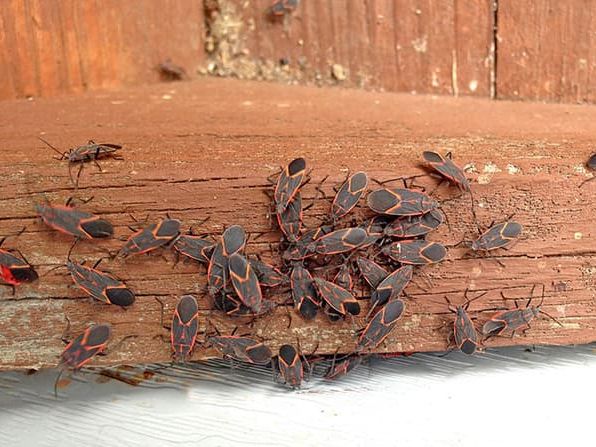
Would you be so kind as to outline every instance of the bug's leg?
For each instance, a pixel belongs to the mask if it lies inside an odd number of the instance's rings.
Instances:
[[[596,175],[593,175],[593,176],[589,178],[582,181],[578,187],[579,188],[583,187],[583,185],[595,179],[596,179]]]
[[[63,331],[62,335],[61,336],[61,340],[66,344],[68,344],[70,342],[66,337],[69,331],[70,331],[71,323],[69,318],[65,315],[65,318],[67,323],[66,327]]]
[[[5,284],[1,283],[0,286],[7,287],[11,288],[11,296],[13,296],[14,297],[16,293],[16,287],[14,285],[10,284]]]
[[[58,385],[60,381],[61,377],[64,372],[64,368],[61,368],[61,369],[55,381],[54,386],[54,395],[57,400],[58,397]]]
[[[102,352],[97,354],[98,355],[105,356],[119,349],[126,340],[134,338],[137,338],[137,335],[128,335],[124,337],[114,346],[109,349],[110,350],[106,349]]]

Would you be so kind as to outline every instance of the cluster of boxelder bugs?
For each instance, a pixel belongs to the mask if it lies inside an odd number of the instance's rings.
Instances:
[[[446,259],[448,246],[426,239],[427,235],[442,225],[446,219],[436,198],[403,179],[402,188],[381,187],[367,193],[370,177],[364,172],[353,173],[339,186],[326,214],[315,228],[304,228],[301,189],[310,179],[305,158],[297,158],[282,169],[274,183],[271,199],[275,220],[283,238],[278,245],[282,266],[274,266],[244,253],[249,237],[240,225],[231,225],[217,238],[181,232],[181,222],[169,217],[135,230],[115,256],[126,257],[143,254],[159,249],[171,249],[176,254],[206,265],[207,271],[206,297],[211,308],[227,316],[250,318],[245,335],[223,334],[210,322],[205,322],[204,337],[199,337],[200,320],[199,303],[193,295],[180,297],[171,319],[169,342],[174,362],[184,362],[190,359],[199,339],[204,346],[215,349],[230,360],[258,365],[271,365],[275,379],[292,388],[298,388],[311,372],[313,364],[325,357],[304,356],[299,344],[283,344],[277,353],[272,351],[263,340],[249,333],[255,319],[279,306],[293,305],[298,318],[313,320],[320,311],[332,322],[346,319],[353,324],[364,319],[366,324],[356,330],[353,351],[339,357],[335,354],[325,377],[331,379],[344,375],[362,363],[396,328],[406,308],[406,291],[418,268],[438,263]],[[113,224],[100,216],[77,209],[69,203],[65,205],[38,204],[35,211],[48,227],[75,238],[64,266],[77,287],[96,301],[125,308],[135,303],[135,294],[125,283],[110,273],[99,270],[100,259],[91,268],[70,258],[78,240],[94,240],[113,237]],[[463,304],[454,304],[446,297],[447,309],[455,314],[449,339],[452,345],[466,354],[474,354],[486,338],[528,330],[531,321],[542,313],[553,319],[537,305],[531,305],[535,285],[524,308],[501,309],[485,322],[479,332],[467,311],[471,303],[484,294],[469,299],[465,293]],[[73,370],[79,370],[96,355],[104,353],[111,334],[110,325],[96,323],[67,344],[61,355],[61,366]],[[509,218],[490,227],[475,239],[461,241],[472,253],[487,254],[498,249],[505,249],[517,241],[522,232],[522,225]],[[39,278],[34,268],[18,250],[0,248],[0,281],[13,289],[21,284],[35,281]],[[464,172],[449,157],[428,151],[423,153],[423,161],[428,169],[470,196],[475,220],[472,190]],[[70,164],[94,161],[121,149],[120,145],[90,143],[60,155]],[[347,217],[360,202],[364,202],[369,216],[365,221]],[[288,302],[277,302],[267,296],[267,289],[277,288],[288,294]],[[363,301],[369,301],[367,315],[362,314]],[[358,291],[354,279],[356,272],[362,281]],[[587,166],[595,170],[593,155]],[[81,168],[73,182],[78,187]],[[158,300],[162,306],[162,327],[165,305]],[[288,313],[289,328],[293,317]]]

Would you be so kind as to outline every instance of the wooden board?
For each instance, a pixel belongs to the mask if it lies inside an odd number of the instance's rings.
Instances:
[[[289,82],[306,82],[320,85],[332,84],[418,93],[489,96],[491,89],[493,22],[492,2],[485,0],[476,0],[464,3],[453,1],[435,2],[428,0],[373,0],[369,1],[349,0],[301,1],[295,11],[282,17],[273,17],[268,12],[272,2],[268,0],[237,1],[231,0],[218,0],[219,9],[213,14],[207,14],[207,32],[216,48],[209,56],[215,74],[250,79],[274,79]],[[280,60],[285,60],[289,65],[280,66]]]
[[[382,352],[445,350],[452,316],[446,309],[443,296],[462,303],[464,289],[489,292],[470,307],[479,323],[492,313],[482,309],[514,305],[512,299],[502,301],[501,290],[510,298],[527,296],[534,283],[546,285],[544,309],[564,326],[540,317],[524,336],[491,339],[486,345],[587,343],[596,340],[594,200],[595,181],[576,188],[587,176],[583,164],[595,146],[596,109],[589,107],[535,105],[470,99],[436,98],[208,79],[203,81],[138,88],[117,92],[30,101],[6,101],[0,105],[0,175],[4,182],[0,195],[0,234],[9,235],[27,226],[21,237],[6,241],[7,248],[19,248],[43,276],[37,284],[20,287],[14,297],[7,288],[0,289],[0,369],[53,367],[63,346],[60,339],[67,315],[72,323],[70,338],[92,322],[110,322],[114,328],[114,345],[126,335],[136,336],[96,363],[133,363],[169,360],[169,347],[161,338],[159,297],[167,303],[167,319],[177,296],[191,291],[199,297],[202,329],[207,315],[224,332],[241,323],[207,311],[204,267],[174,262],[170,253],[142,256],[102,264],[124,280],[137,292],[138,302],[128,310],[92,303],[74,288],[63,270],[47,271],[65,262],[72,239],[51,231],[37,220],[32,207],[46,198],[60,204],[73,194],[66,164],[53,159],[54,153],[37,140],[38,134],[63,149],[92,140],[124,144],[123,161],[103,161],[103,174],[91,165],[83,171],[77,196],[95,198],[83,207],[114,221],[117,237],[128,237],[133,218],[155,220],[166,213],[182,220],[184,231],[207,217],[211,219],[194,230],[219,233],[225,225],[242,224],[252,236],[246,252],[279,262],[274,246],[280,235],[269,226],[266,178],[295,156],[305,156],[313,170],[311,183],[305,187],[305,201],[316,198],[315,185],[328,174],[323,189],[331,196],[333,185],[343,180],[347,172],[362,169],[378,180],[421,172],[420,153],[423,149],[452,150],[457,163],[468,165],[481,225],[514,214],[525,228],[523,240],[498,257],[505,267],[490,259],[470,259],[463,248],[451,248],[447,262],[423,269],[433,287],[429,286],[421,273],[408,291],[407,312],[397,329],[377,351]],[[287,309],[280,308],[271,316],[256,320],[254,330],[274,348],[299,336],[305,353],[319,344],[318,354],[353,350],[356,329],[364,324],[363,318],[331,325],[322,315],[310,324],[293,315],[290,329]],[[451,224],[430,237],[450,244],[475,235],[467,197],[442,204]],[[79,243],[72,257],[93,260],[123,244],[117,239],[99,243]],[[319,196],[305,217],[306,226],[318,225],[330,203]],[[194,360],[214,355],[212,351],[198,348]],[[417,180],[431,189],[437,182],[430,177]],[[442,186],[442,197],[458,195]],[[287,294],[273,298],[283,302]]]
[[[581,103],[592,102],[596,99],[595,86],[596,60],[594,56],[596,38],[593,32],[596,22],[596,2],[576,0],[562,2],[555,0],[542,0],[531,2],[521,2],[513,0],[498,0],[497,83],[497,94],[499,98]]]
[[[193,74],[204,59],[203,40],[203,9],[200,1],[152,0],[133,0],[124,2],[112,0],[98,1],[84,1],[4,0],[0,9],[0,85],[0,99],[33,96],[48,96],[99,88],[159,81],[159,74],[155,69],[156,65],[169,58]]]

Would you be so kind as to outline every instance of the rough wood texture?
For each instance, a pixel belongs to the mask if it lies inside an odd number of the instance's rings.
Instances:
[[[594,32],[596,12],[596,2],[592,1],[575,0],[562,2],[555,0],[542,0],[531,2],[521,2],[513,0],[498,0],[497,95],[501,98],[563,102],[592,102],[596,100],[595,85],[596,61],[594,54],[596,39]]]
[[[546,285],[545,310],[560,320],[563,327],[541,317],[524,336],[492,339],[487,345],[584,343],[596,340],[596,298],[594,225],[596,181],[576,188],[588,176],[582,166],[595,145],[596,109],[589,107],[496,103],[484,100],[418,97],[207,79],[197,82],[139,88],[114,93],[86,94],[78,98],[7,101],[0,104],[0,177],[4,180],[0,196],[0,234],[7,235],[27,226],[25,233],[5,246],[21,249],[42,274],[64,262],[72,239],[49,230],[36,219],[32,205],[45,199],[62,204],[72,193],[66,164],[51,158],[56,155],[35,138],[41,134],[59,148],[71,147],[91,139],[124,144],[123,161],[102,161],[103,174],[90,165],[83,171],[78,195],[95,199],[82,207],[114,221],[118,237],[130,235],[131,216],[154,220],[168,212],[184,222],[184,230],[208,216],[211,220],[195,230],[219,232],[225,224],[240,223],[254,236],[246,251],[272,258],[270,245],[280,238],[269,226],[266,177],[297,155],[306,156],[314,179],[305,189],[306,201],[315,197],[315,185],[325,174],[331,176],[323,186],[327,192],[351,170],[362,169],[379,179],[422,172],[419,163],[422,149],[452,150],[458,164],[468,164],[481,224],[513,214],[526,226],[523,239],[510,250],[499,254],[505,269],[491,259],[464,259],[465,249],[451,249],[447,262],[423,270],[434,284],[430,289],[422,275],[410,288],[406,314],[395,333],[379,348],[380,352],[445,350],[452,316],[443,302],[444,294],[461,303],[465,288],[489,292],[470,307],[480,322],[490,314],[479,310],[503,305],[501,289],[510,297],[526,297],[533,283]],[[165,300],[170,313],[176,296],[192,291],[199,296],[202,310],[207,308],[204,267],[181,263],[174,267],[171,255],[166,253],[167,262],[158,254],[105,263],[104,267],[119,275],[138,293],[138,302],[128,311],[91,302],[74,288],[63,270],[55,270],[33,285],[20,287],[15,296],[0,288],[0,365],[1,369],[52,366],[63,346],[60,340],[67,315],[72,322],[71,337],[91,322],[111,322],[114,328],[113,346],[125,335],[137,335],[97,363],[166,361],[170,347],[156,336],[162,333],[157,295]],[[319,354],[354,349],[354,330],[363,324],[363,319],[331,325],[323,316],[308,324],[295,315],[288,330],[288,312],[280,307],[274,315],[257,320],[254,330],[268,339],[273,348],[299,337],[305,353],[319,343]],[[451,224],[431,238],[453,243],[475,234],[466,197],[443,204]],[[94,260],[122,244],[115,239],[99,243],[79,243],[73,258]],[[306,216],[307,226],[316,225],[330,203],[320,198]],[[209,317],[224,331],[239,323],[214,314]],[[194,360],[214,354],[198,348]],[[423,178],[418,181],[432,187],[437,181]],[[457,193],[444,188],[446,197]]]
[[[492,1],[486,0],[433,2],[429,0],[349,0],[301,1],[294,12],[280,18],[274,18],[267,12],[272,3],[268,0],[239,1],[231,0],[218,0],[219,10],[207,15],[211,67],[213,73],[251,79],[270,79],[350,86],[381,88],[386,90],[436,94],[489,96],[491,89],[493,22]],[[279,66],[282,58],[290,63],[286,66]]]
[[[204,60],[203,39],[204,21],[201,1],[179,1],[175,0],[87,1],[3,0],[0,11],[0,99],[31,96],[49,96],[93,88],[135,84],[159,80],[155,66],[168,58],[193,73]]]

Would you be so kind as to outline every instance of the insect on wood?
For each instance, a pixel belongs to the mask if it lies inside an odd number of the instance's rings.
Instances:
[[[93,161],[99,170],[103,172],[102,168],[97,161],[99,158],[112,156],[111,157],[120,159],[115,154],[115,152],[121,149],[121,145],[109,143],[96,143],[92,140],[88,140],[88,144],[71,149],[63,153],[41,137],[37,138],[60,155],[59,160],[68,160],[69,164],[69,177],[74,186],[78,186],[79,179],[85,162]],[[80,167],[75,180],[72,175],[72,165],[79,163]]]

